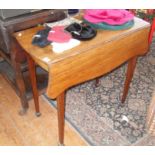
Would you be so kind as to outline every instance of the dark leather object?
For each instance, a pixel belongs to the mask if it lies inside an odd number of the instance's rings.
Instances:
[[[89,40],[95,37],[97,33],[97,31],[95,29],[88,25],[84,23],[79,23],[81,24],[77,23],[74,23],[65,28],[66,31],[70,32],[73,38],[84,41]]]
[[[52,42],[47,40],[48,34],[51,29],[50,27],[46,27],[42,30],[40,30],[33,36],[32,43],[32,44],[38,46],[42,48],[50,44]]]
[[[11,41],[10,37],[10,33],[11,34],[14,32],[26,29],[38,25],[36,24],[41,24],[47,22],[53,22],[59,20],[64,19],[66,16],[63,10],[41,10],[41,11],[30,13],[14,17],[8,18],[4,20],[1,19],[0,22],[0,49],[4,52],[8,54],[11,52],[10,41]]]

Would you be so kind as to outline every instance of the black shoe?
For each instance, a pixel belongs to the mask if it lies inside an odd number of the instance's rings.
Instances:
[[[34,36],[32,40],[32,44],[35,45],[36,45],[42,48],[50,44],[52,42],[47,40],[48,34],[51,30],[51,28],[50,27],[46,27],[46,28],[37,32]]]
[[[72,37],[79,40],[84,40],[82,41],[86,40],[89,40],[95,37],[97,33],[97,31],[90,26],[84,23],[78,24],[80,23],[72,23],[74,24],[70,24],[67,28],[66,26],[65,30],[71,33]]]

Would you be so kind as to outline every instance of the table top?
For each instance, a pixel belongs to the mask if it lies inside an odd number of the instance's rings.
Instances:
[[[55,98],[61,93],[72,86],[95,78],[103,75],[111,71],[123,63],[136,56],[141,55],[147,52],[149,47],[148,42],[148,38],[149,34],[150,24],[138,18],[134,18],[135,23],[132,28],[125,30],[114,31],[106,30],[98,30],[97,35],[92,40],[86,41],[81,41],[80,45],[77,46],[69,50],[64,51],[63,53],[57,54],[52,51],[52,46],[50,45],[44,48],[40,48],[31,44],[32,39],[33,35],[35,35],[38,30],[43,29],[43,27],[37,27],[25,30],[14,34],[14,36],[23,49],[27,52],[36,63],[49,72],[49,79],[47,91],[47,95],[51,98]]]
[[[47,66],[52,64],[53,63],[60,61],[66,58],[74,56],[79,54],[82,52],[84,52],[96,47],[102,44],[102,45],[107,43],[113,40],[120,39],[118,38],[124,37],[130,34],[140,30],[146,28],[150,27],[150,24],[147,22],[136,17],[135,16],[134,22],[135,22],[133,27],[129,29],[125,30],[114,31],[108,30],[98,30],[96,37],[91,40],[87,41],[81,41],[80,45],[68,50],[58,54],[53,52],[52,50],[52,46],[51,45],[45,46],[47,47],[42,48],[35,46],[31,43],[33,35],[35,35],[37,31],[43,29],[43,28],[44,27],[40,26],[15,33],[14,36],[22,47],[23,48],[24,48],[26,52],[30,54],[32,57],[38,61],[39,61],[43,64],[41,64],[44,69],[48,70],[48,68]]]

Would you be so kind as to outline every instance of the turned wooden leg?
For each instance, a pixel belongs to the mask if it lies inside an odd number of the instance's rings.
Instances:
[[[34,101],[35,104],[36,114],[37,117],[41,115],[39,107],[39,97],[38,93],[39,95],[37,87],[36,72],[35,63],[32,59],[27,53],[26,55],[28,63],[29,72],[31,84],[32,85],[32,89]]]
[[[95,81],[95,86],[98,87],[99,86],[99,82],[100,82],[99,78],[96,78]]]
[[[57,100],[57,104],[58,118],[58,124],[59,138],[59,145],[64,145],[64,122],[65,108],[65,93],[64,92],[62,93],[58,96],[56,100]]]
[[[26,113],[29,106],[28,107],[28,102],[26,96],[25,84],[24,83],[23,77],[20,66],[21,66],[21,64],[16,62],[13,63],[13,64],[15,75],[16,83],[19,90],[19,95],[22,107],[22,108],[19,112],[20,115],[24,115]]]
[[[130,83],[132,79],[135,67],[136,67],[137,57],[133,57],[135,58],[131,58],[128,63],[128,66],[126,76],[126,80],[125,81],[123,94],[122,98],[122,102],[123,104],[125,100],[128,93]]]

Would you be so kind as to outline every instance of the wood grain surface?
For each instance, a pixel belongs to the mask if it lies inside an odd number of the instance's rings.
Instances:
[[[97,36],[93,39],[89,41],[81,41],[80,45],[69,50],[67,50],[60,54],[54,53],[52,50],[52,46],[48,46],[44,48],[40,48],[31,44],[32,39],[33,35],[39,30],[44,28],[42,27],[38,27],[19,32],[14,34],[15,37],[19,43],[25,50],[35,61],[38,64],[46,70],[49,71],[50,76],[49,77],[49,82],[48,86],[47,93],[50,98],[55,98],[61,93],[68,88],[76,84],[95,78],[104,74],[112,70],[131,58],[137,55],[142,55],[148,51],[148,39],[150,24],[138,18],[135,18],[135,24],[131,29],[125,30],[116,31],[98,30]],[[49,61],[45,61],[46,58]]]

